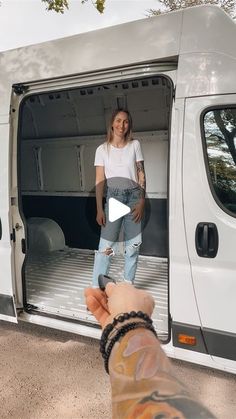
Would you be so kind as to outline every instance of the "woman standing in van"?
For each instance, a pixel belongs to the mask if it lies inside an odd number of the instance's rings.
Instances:
[[[101,233],[98,251],[96,251],[94,264],[93,277],[93,286],[97,288],[99,274],[108,274],[111,260],[123,223],[124,231],[125,257],[124,280],[133,283],[135,276],[137,266],[139,250],[142,241],[141,230],[141,222],[144,212],[146,183],[145,176],[143,156],[139,141],[132,138],[132,119],[129,111],[122,109],[114,111],[109,125],[106,142],[98,147],[96,151],[94,164],[96,167],[96,193],[97,215],[96,219],[101,228]],[[119,218],[114,221],[109,221],[109,216],[108,211],[110,198],[112,198],[129,207],[130,207],[130,212],[124,216]],[[105,209],[103,209],[103,197],[105,182],[107,187]]]

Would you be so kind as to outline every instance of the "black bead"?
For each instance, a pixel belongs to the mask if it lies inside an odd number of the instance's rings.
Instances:
[[[117,320],[119,321],[117,322],[122,322],[120,323],[124,322],[125,318],[124,319],[124,315],[120,315]]]

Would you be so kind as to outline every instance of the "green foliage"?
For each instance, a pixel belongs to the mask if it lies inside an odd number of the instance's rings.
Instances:
[[[105,8],[105,0],[96,0],[96,2],[95,2],[97,10],[101,13],[103,13],[103,12]]]
[[[46,8],[48,11],[52,11],[53,10],[58,13],[64,13],[65,9],[68,9],[68,0],[42,0],[43,3],[46,3]]]
[[[54,11],[58,13],[64,13],[65,10],[69,8],[69,0],[42,0],[43,3],[46,3],[46,9],[49,11]],[[96,0],[92,2],[97,11],[102,14],[104,12],[105,6],[105,1],[107,0]],[[83,5],[85,3],[89,0],[80,0]]]
[[[232,107],[233,108],[220,109],[207,112],[204,118],[204,127],[210,175],[214,189],[218,198],[225,207],[232,212],[236,214],[236,132],[236,109]]]
[[[150,16],[154,15],[158,15],[165,12],[173,11],[186,8],[187,7],[197,6],[207,4],[212,5],[216,5],[220,7],[233,18],[236,16],[235,4],[235,0],[159,0],[156,2],[160,4],[160,8],[156,9],[150,9],[148,12]]]

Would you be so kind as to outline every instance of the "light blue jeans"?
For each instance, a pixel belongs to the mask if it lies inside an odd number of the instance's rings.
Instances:
[[[99,274],[108,275],[112,256],[114,255],[116,246],[118,240],[122,225],[124,229],[124,256],[125,260],[124,271],[124,279],[133,283],[137,267],[139,250],[142,241],[141,226],[141,222],[137,223],[133,222],[133,215],[130,213],[111,223],[108,218],[108,202],[111,197],[128,206],[132,209],[139,200],[140,198],[140,188],[136,187],[131,189],[124,189],[108,188],[107,193],[105,208],[106,222],[105,226],[101,228],[101,233],[99,247],[95,254],[93,274],[93,287],[98,287],[98,278]]]

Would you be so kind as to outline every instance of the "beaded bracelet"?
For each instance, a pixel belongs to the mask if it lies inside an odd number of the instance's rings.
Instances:
[[[136,311],[132,311],[129,313],[123,313],[118,315],[114,318],[113,322],[107,325],[104,330],[101,337],[100,346],[100,352],[103,353],[105,352],[105,348],[107,343],[108,337],[117,324],[120,323],[124,322],[126,320],[136,318],[140,318],[144,320],[148,323],[151,324],[153,323],[151,318],[145,313],[141,311],[135,312]]]
[[[119,329],[118,330],[115,336],[111,339],[106,351],[105,348],[103,353],[102,351],[102,355],[104,359],[104,364],[106,372],[109,374],[109,372],[108,365],[111,352],[115,343],[128,332],[137,328],[144,328],[149,330],[153,332],[157,338],[157,334],[152,324],[145,322],[132,322],[134,323],[129,323],[123,326]]]

